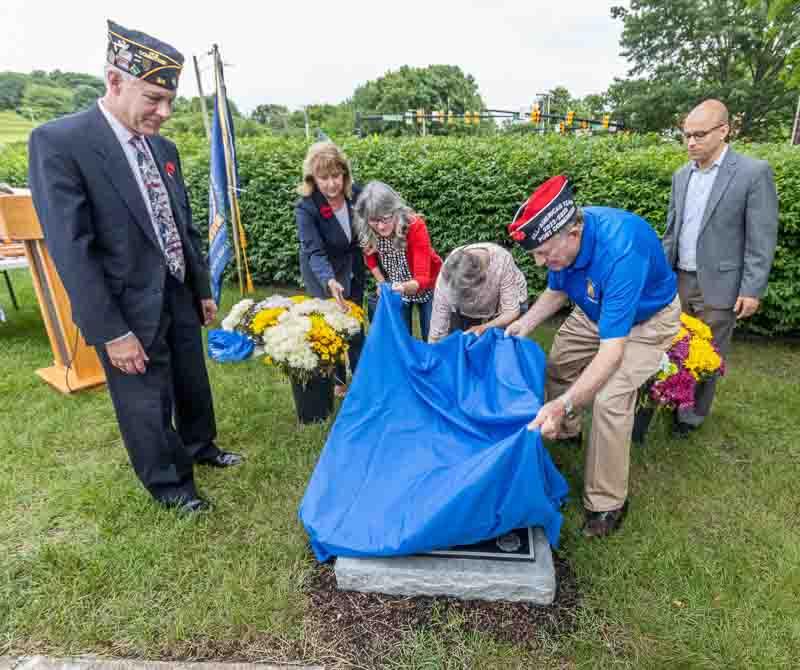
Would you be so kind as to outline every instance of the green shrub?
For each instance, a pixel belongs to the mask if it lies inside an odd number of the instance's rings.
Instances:
[[[0,182],[4,182],[15,187],[23,187],[27,185],[27,165],[28,161],[27,152],[27,145],[23,142],[16,142],[3,145],[0,143]]]
[[[456,245],[479,240],[507,244],[506,226],[534,187],[555,173],[568,173],[576,187],[577,199],[583,204],[606,205],[634,211],[648,220],[660,234],[664,230],[672,173],[687,160],[682,145],[652,136],[626,136],[597,138],[523,136],[346,139],[340,143],[352,161],[354,175],[361,184],[377,178],[395,187],[427,220],[434,246],[443,257]],[[238,144],[241,208],[249,243],[248,254],[255,281],[262,283],[300,284],[294,211],[303,160],[308,144],[304,139],[265,136],[241,139]],[[737,148],[747,154],[768,160],[774,169],[780,198],[780,224],[779,245],[768,291],[762,310],[747,326],[758,332],[775,334],[800,332],[800,151],[787,145],[744,145]],[[177,136],[196,222],[205,227],[208,214],[208,148],[202,138]],[[0,153],[0,179],[19,185],[24,181],[24,148],[10,147]],[[534,267],[530,259],[515,248],[515,256],[528,277],[532,294],[544,287],[545,272]]]

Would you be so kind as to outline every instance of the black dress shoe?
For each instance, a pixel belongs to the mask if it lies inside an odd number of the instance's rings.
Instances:
[[[231,452],[219,451],[215,456],[197,461],[197,464],[220,468],[224,468],[238,465],[244,462],[244,456]]]
[[[186,514],[194,514],[210,510],[212,506],[210,502],[198,496],[196,497],[179,496],[179,497],[165,499],[159,500],[160,504],[170,509],[176,509],[178,512]]]
[[[620,528],[628,510],[628,502],[627,500],[621,508],[615,510],[600,512],[585,510],[585,522],[582,531],[583,535],[588,538],[604,537],[609,535],[616,531]]]

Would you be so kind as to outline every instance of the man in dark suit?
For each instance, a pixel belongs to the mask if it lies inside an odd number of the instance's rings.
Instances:
[[[46,243],[69,295],[73,316],[88,344],[94,345],[103,365],[123,440],[136,474],[157,502],[191,513],[208,509],[209,503],[198,495],[193,476],[194,462],[224,468],[241,462],[243,457],[217,449],[214,410],[202,345],[201,326],[212,323],[218,310],[211,296],[208,272],[198,231],[194,228],[176,145],[158,135],[162,123],[169,118],[184,57],[174,48],[141,32],[128,30],[110,21],[105,96],[88,110],[41,125],[32,132],[29,144],[29,178],[34,204],[45,233]]]
[[[677,273],[679,293],[683,311],[708,323],[722,356],[727,354],[736,320],[750,317],[756,312],[766,289],[776,246],[778,226],[778,201],[772,170],[766,161],[757,160],[735,152],[726,142],[730,129],[728,111],[719,100],[706,100],[691,111],[684,123],[683,133],[690,161],[673,175],[666,231],[662,242],[668,260]],[[710,410],[714,396],[715,379],[697,386],[694,409],[679,411],[676,416],[675,435],[682,437],[701,425]]]

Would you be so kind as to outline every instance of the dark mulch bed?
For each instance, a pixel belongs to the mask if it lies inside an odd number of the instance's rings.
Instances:
[[[554,603],[548,607],[521,603],[465,601],[447,597],[406,597],[338,591],[332,564],[319,565],[314,571],[307,586],[310,601],[306,619],[319,643],[339,658],[353,663],[370,665],[389,655],[407,633],[417,630],[444,631],[449,619],[461,621],[461,631],[487,634],[498,641],[513,643],[528,648],[536,648],[542,639],[559,637],[574,631],[581,600],[574,571],[568,561],[554,553],[558,590]]]

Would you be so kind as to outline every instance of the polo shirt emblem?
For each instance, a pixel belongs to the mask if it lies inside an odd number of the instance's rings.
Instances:
[[[587,278],[587,285],[586,292],[589,299],[595,302],[597,301],[595,288],[590,278]]]

